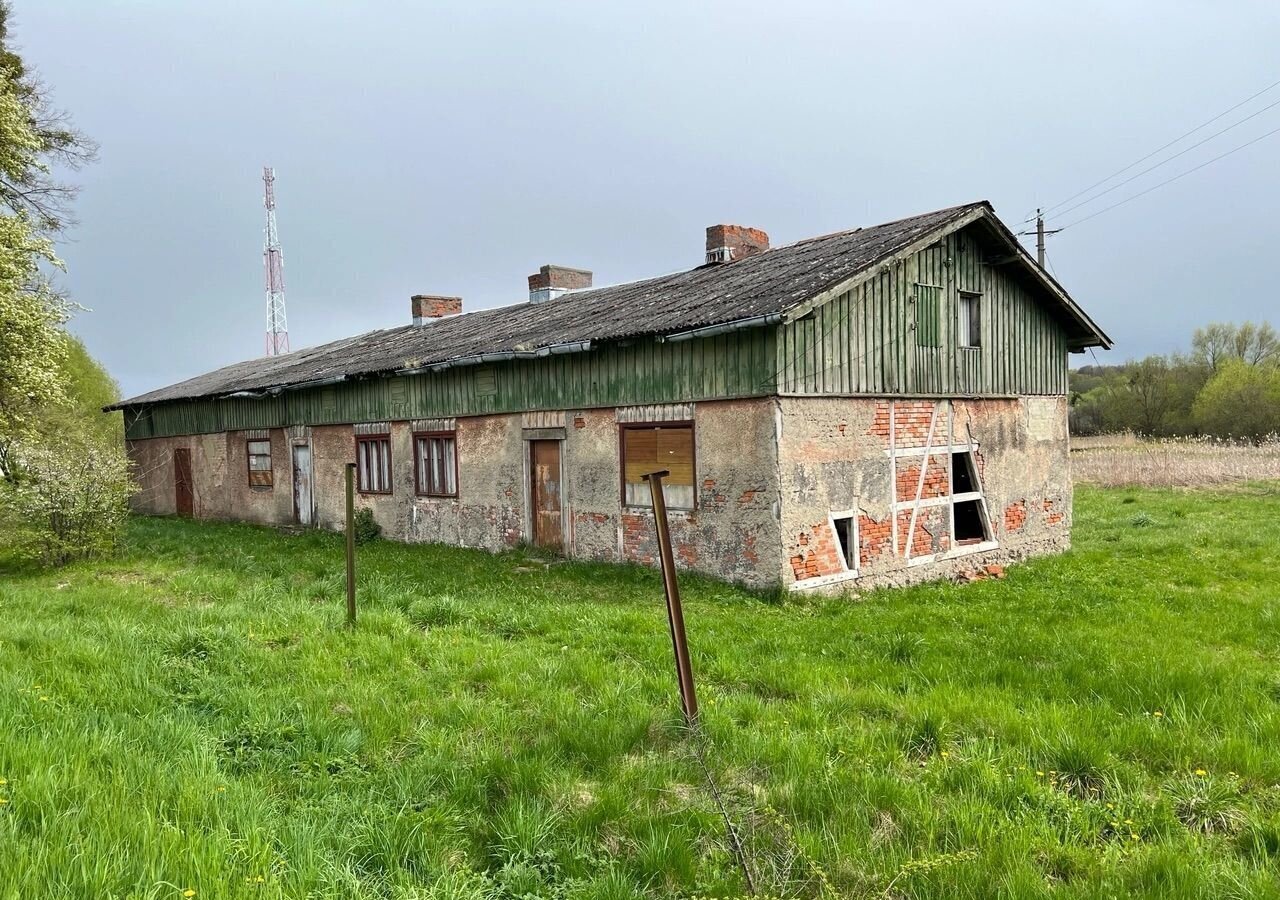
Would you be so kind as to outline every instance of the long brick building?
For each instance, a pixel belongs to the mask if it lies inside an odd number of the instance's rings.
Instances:
[[[853,584],[904,583],[1068,547],[1072,500],[1067,427],[1067,354],[1110,343],[1106,335],[1023,249],[985,201],[773,248],[760,230],[726,225],[708,227],[703,262],[686,272],[596,289],[589,271],[547,265],[530,277],[528,302],[464,313],[459,298],[418,295],[411,299],[412,323],[278,356],[243,362],[122,402],[128,447],[144,486],[135,503],[140,512],[337,528],[342,524],[344,466],[357,463],[359,498],[393,538],[502,550],[528,540],[576,558],[654,563],[657,548],[644,473],[664,468],[679,564],[758,587],[837,590]]]

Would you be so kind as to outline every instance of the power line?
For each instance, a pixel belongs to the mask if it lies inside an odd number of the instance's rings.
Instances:
[[[1248,121],[1276,106],[1280,105],[1280,100],[1276,100],[1235,123],[1208,136],[1159,162],[1117,183],[1093,196],[1060,211],[1058,216],[1064,216],[1068,213],[1088,204],[1158,168],[1159,168]]]
[[[1280,126],[1232,149],[1183,172],[1116,203],[1060,227],[1059,231],[1072,227],[1139,198],[1159,188],[1174,182],[1228,156],[1246,148],[1264,139],[1280,132]]]
[[[1266,87],[1165,144],[1108,176],[1055,204],[1045,208],[1043,212],[1049,212],[1089,192],[1171,147],[1204,128],[1280,85],[1279,80]],[[1033,216],[1023,220],[1027,222],[1034,220]]]

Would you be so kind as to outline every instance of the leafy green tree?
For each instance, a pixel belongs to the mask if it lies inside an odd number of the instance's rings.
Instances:
[[[1223,364],[1199,393],[1194,406],[1195,421],[1204,433],[1225,437],[1259,438],[1280,432],[1280,366],[1251,365],[1240,359],[1233,359]]]

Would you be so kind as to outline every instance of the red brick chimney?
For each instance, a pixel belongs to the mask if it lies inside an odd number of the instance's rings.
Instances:
[[[421,326],[431,319],[437,319],[462,314],[462,298],[430,295],[412,295],[411,300],[411,307],[414,326]]]
[[[730,263],[769,250],[769,239],[767,233],[761,230],[738,225],[721,224],[710,226],[706,229],[706,264]]]
[[[547,264],[541,267],[539,271],[528,277],[529,295],[530,302],[542,302],[553,299],[569,291],[590,288],[592,284],[592,271]]]

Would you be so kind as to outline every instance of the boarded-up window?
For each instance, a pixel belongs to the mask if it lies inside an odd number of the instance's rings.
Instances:
[[[419,495],[449,497],[457,497],[457,467],[456,438],[453,431],[415,435],[417,491]]]
[[[980,311],[980,304],[981,294],[964,292],[960,294],[958,312],[958,342],[960,347],[969,348],[977,348],[981,346]]]
[[[915,284],[915,310],[916,320],[915,325],[917,345],[923,347],[940,347],[940,312],[942,291],[940,287],[921,284]]]
[[[246,445],[247,451],[248,482],[251,487],[272,487],[273,481],[271,446],[271,440],[249,440]]]
[[[694,427],[691,423],[648,426],[626,426],[621,429],[623,481],[623,503],[629,506],[653,506],[649,484],[642,477],[647,474],[665,470],[670,473],[664,478],[664,495],[668,507],[678,509],[693,509],[695,505]]]
[[[388,435],[374,436],[358,435],[357,440],[357,476],[358,490],[362,493],[392,493],[390,440]]]

